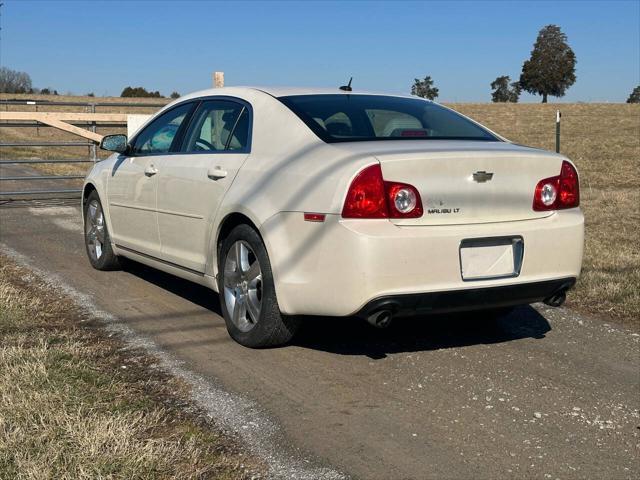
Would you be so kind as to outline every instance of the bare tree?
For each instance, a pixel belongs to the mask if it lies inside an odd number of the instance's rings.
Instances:
[[[13,70],[6,67],[0,67],[0,93],[30,93],[32,90],[32,82],[30,76],[26,73]]]

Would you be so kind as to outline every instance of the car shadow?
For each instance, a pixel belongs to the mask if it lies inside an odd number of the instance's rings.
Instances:
[[[494,344],[529,338],[542,339],[551,329],[549,322],[535,309],[529,306],[521,306],[502,316],[494,317],[482,312],[421,316],[395,319],[389,328],[383,329],[374,328],[362,319],[351,317],[300,317],[301,329],[290,345],[341,355],[365,356],[375,360],[385,358],[388,354],[446,349],[482,344]],[[207,288],[132,261],[126,261],[122,267],[125,271],[189,301],[222,317],[218,295]]]
[[[426,351],[461,347],[482,344],[495,344],[528,338],[541,339],[552,329],[549,322],[536,310],[530,306],[516,307],[511,313],[496,317],[480,311],[464,313],[420,316],[395,319],[389,328],[383,329],[374,328],[360,318],[304,318],[302,330],[294,340],[294,344],[301,347],[343,355],[355,355],[366,356],[373,359],[384,359],[388,354],[408,352]]]
[[[210,289],[195,283],[188,281],[137,262],[125,258],[122,264],[122,270],[144,280],[172,293],[185,299],[222,317],[222,314],[218,294]]]

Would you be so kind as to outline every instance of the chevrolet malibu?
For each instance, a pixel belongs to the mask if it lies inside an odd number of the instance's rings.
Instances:
[[[476,310],[493,313],[513,306],[542,301],[554,306],[560,305],[580,273],[583,250],[583,216],[579,207],[579,176],[572,162],[561,155],[515,144],[450,109],[420,98],[329,90],[222,88],[198,92],[178,99],[157,113],[131,137],[108,134],[100,146],[115,153],[92,168],[83,187],[84,234],[89,261],[98,270],[116,269],[122,256],[203,285],[219,293],[222,313],[231,338],[248,347],[266,347],[287,343],[295,333],[302,316],[361,316],[377,327],[387,325],[394,316]]]

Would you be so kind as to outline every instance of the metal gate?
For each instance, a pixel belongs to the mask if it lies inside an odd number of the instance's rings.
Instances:
[[[19,165],[56,164],[92,164],[98,160],[98,150],[96,141],[29,141],[13,142],[2,139],[2,128],[36,128],[36,137],[41,129],[57,128],[40,121],[4,121],[0,121],[0,167],[3,171],[0,175],[0,200],[4,199],[52,196],[78,196],[81,192],[80,187],[64,188],[59,183],[66,184],[70,181],[82,179],[84,175],[75,174],[57,175],[43,175],[36,172],[25,174],[15,174],[11,170],[20,170]],[[100,107],[114,107],[126,109],[138,109],[142,108],[157,109],[166,105],[162,103],[136,103],[118,102],[114,103],[100,102],[96,103],[17,100],[0,100],[0,112],[8,110],[10,105],[23,105],[28,108],[34,107],[30,113],[54,113],[50,110],[42,110],[48,107],[75,107],[82,108],[86,113],[95,114]],[[11,159],[5,158],[4,151],[11,147],[46,147],[53,148],[62,147],[87,148],[87,157],[71,159],[65,158],[19,158]],[[121,129],[126,128],[126,120],[118,121],[72,121],[68,124],[78,127],[84,128],[96,134],[97,128],[106,129]],[[18,186],[6,191],[3,187],[8,182],[17,182]],[[32,182],[48,185],[43,188],[33,188]],[[10,112],[16,114],[20,112]]]

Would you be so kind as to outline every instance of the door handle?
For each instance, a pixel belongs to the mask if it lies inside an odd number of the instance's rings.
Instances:
[[[215,167],[208,170],[207,175],[210,179],[217,180],[226,177],[228,173],[227,171],[222,169],[219,165]]]
[[[144,173],[147,177],[150,177],[158,173],[158,170],[152,163],[145,168]]]

